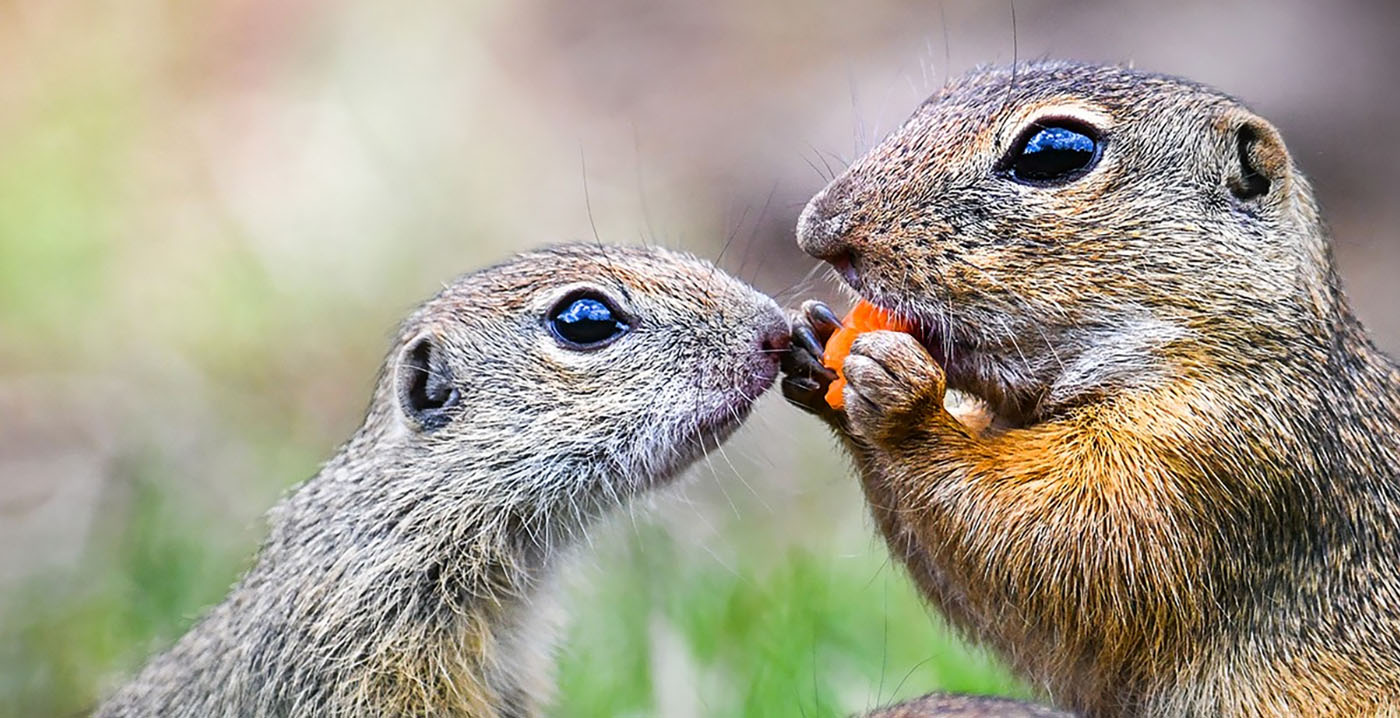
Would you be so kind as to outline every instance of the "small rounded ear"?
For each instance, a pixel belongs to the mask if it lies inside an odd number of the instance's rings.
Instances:
[[[426,432],[442,427],[451,421],[455,407],[460,403],[461,396],[439,338],[426,332],[407,344],[396,364],[396,382],[399,404],[404,413]]]
[[[1234,109],[1221,119],[1220,126],[1229,139],[1230,153],[1226,166],[1226,185],[1238,200],[1248,201],[1268,195],[1272,191],[1286,186],[1291,166],[1291,160],[1279,132],[1267,121],[1245,110]]]

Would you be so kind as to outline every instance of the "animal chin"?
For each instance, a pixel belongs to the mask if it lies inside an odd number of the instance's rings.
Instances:
[[[735,432],[752,409],[755,399],[741,392],[736,391],[734,396],[725,399],[718,408],[698,419],[693,440],[706,452],[714,449]]]
[[[691,407],[695,414],[686,418],[671,431],[659,429],[658,444],[654,452],[655,463],[650,463],[638,480],[637,490],[646,491],[669,484],[689,466],[717,448],[737,430],[751,411],[755,399],[737,390],[711,407]]]

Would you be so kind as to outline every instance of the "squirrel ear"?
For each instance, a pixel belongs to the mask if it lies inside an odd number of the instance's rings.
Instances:
[[[396,365],[396,385],[400,408],[426,432],[439,428],[451,421],[454,409],[460,401],[461,395],[438,338],[430,333],[425,333],[410,342],[402,352]]]
[[[1271,190],[1286,185],[1291,161],[1280,134],[1271,124],[1256,115],[1243,110],[1233,110],[1221,120],[1222,128],[1230,139],[1230,157],[1227,165],[1226,184],[1237,199],[1248,201],[1269,194]]]

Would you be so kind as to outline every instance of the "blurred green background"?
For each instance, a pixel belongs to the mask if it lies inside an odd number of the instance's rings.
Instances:
[[[897,123],[948,74],[980,63],[1050,55],[1119,62],[1192,76],[1240,95],[1277,123],[1327,206],[1348,287],[1384,347],[1400,346],[1393,169],[1400,161],[1395,3],[1164,3],[1016,2],[1008,2],[716,2],[255,0],[79,2],[0,0],[0,716],[78,715],[221,597],[258,545],[265,508],[315,469],[356,426],[394,322],[451,276],[539,243],[592,237],[686,248],[720,263],[791,305],[804,295],[837,296],[833,283],[793,246],[795,214],[831,173]],[[846,463],[817,424],[769,397],[748,427],[681,487],[604,531],[567,581],[573,617],[561,654],[557,716],[836,715],[936,689],[1029,694],[992,661],[964,645],[925,610],[875,538]]]

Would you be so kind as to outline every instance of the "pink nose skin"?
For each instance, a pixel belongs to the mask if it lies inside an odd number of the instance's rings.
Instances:
[[[765,353],[776,355],[787,350],[790,345],[790,336],[785,326],[781,328],[773,331],[766,331],[760,338],[760,350]]]

